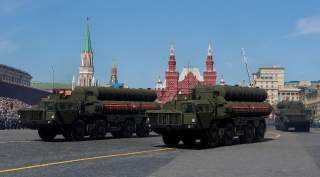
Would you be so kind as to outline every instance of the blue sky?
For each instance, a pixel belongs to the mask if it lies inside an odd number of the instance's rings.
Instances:
[[[320,80],[319,74],[320,58],[320,1],[314,0],[277,0],[259,1],[253,0],[203,1],[135,0],[116,0],[90,0],[0,0],[0,63],[20,68],[30,73],[36,81],[51,81],[51,66],[55,67],[55,77],[57,82],[71,82],[73,74],[78,74],[86,17],[90,17],[91,36],[94,53],[95,76],[100,82],[105,83],[109,81],[112,61],[114,60],[118,66],[119,81],[127,83],[131,87],[154,87],[159,74],[163,80],[167,64],[170,44],[174,43],[176,55],[178,72],[189,63],[203,72],[209,39],[213,42],[215,66],[219,77],[223,74],[226,82],[230,84],[238,83],[247,78],[241,58],[241,47],[246,49],[251,73],[261,66],[281,65],[286,68],[286,80]]]

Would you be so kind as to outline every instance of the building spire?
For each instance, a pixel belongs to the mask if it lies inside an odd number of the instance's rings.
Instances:
[[[174,51],[174,47],[175,46],[171,45],[170,50],[169,63],[168,61],[169,67],[169,71],[171,72],[175,72],[176,70],[176,63]]]
[[[208,52],[208,56],[212,56],[212,49],[211,44],[211,40],[209,41]]]
[[[117,73],[117,68],[114,62],[113,61],[112,66],[111,73],[110,84],[118,84]]]
[[[225,85],[224,77],[223,74],[221,76],[220,85]]]
[[[89,19],[87,16],[86,21],[86,28],[84,38],[84,43],[83,47],[82,52],[85,52],[92,53],[91,41],[90,34],[89,23]]]
[[[171,44],[170,49],[170,56],[174,56],[174,48],[173,44]]]
[[[206,71],[211,71],[209,72],[214,71],[215,71],[213,64],[214,64],[212,52],[211,40],[210,39],[208,49],[208,53],[206,63]]]

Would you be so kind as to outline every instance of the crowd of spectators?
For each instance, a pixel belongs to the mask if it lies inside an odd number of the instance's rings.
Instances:
[[[3,129],[16,129],[21,128],[19,118],[17,111],[22,108],[30,107],[31,106],[27,104],[20,101],[19,100],[5,97],[0,97],[0,130]]]

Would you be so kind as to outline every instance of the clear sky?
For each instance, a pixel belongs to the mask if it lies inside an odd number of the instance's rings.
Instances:
[[[174,43],[178,72],[189,63],[203,72],[209,39],[213,44],[215,67],[219,77],[223,74],[226,82],[230,84],[238,83],[247,78],[241,57],[241,47],[246,49],[251,72],[262,66],[280,65],[286,68],[286,80],[318,80],[320,72],[320,0],[228,0],[224,1],[212,0],[177,1],[163,0],[29,0],[0,0],[0,63],[16,67],[29,72],[36,81],[51,81],[51,65],[55,70],[55,77],[57,82],[71,82],[73,74],[77,76],[80,62],[80,52],[82,47],[84,34],[86,17],[90,17],[91,36],[94,53],[95,76],[100,82],[105,83],[109,81],[112,61],[114,60],[118,67],[119,81],[127,83],[131,87],[154,87],[159,74],[163,80],[167,64],[170,44]]]

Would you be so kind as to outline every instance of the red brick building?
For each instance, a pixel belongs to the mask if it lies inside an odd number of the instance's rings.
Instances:
[[[176,69],[176,62],[174,50],[173,46],[171,46],[170,51],[169,59],[168,63],[169,67],[165,74],[165,81],[163,82],[159,79],[156,86],[157,93],[159,102],[164,103],[171,100],[175,99],[177,94],[189,94],[192,87],[199,85],[205,85],[212,86],[216,85],[216,72],[214,66],[211,44],[209,44],[207,57],[205,62],[206,68],[202,76],[200,73],[198,68],[194,68],[189,66],[183,68],[180,76]]]

